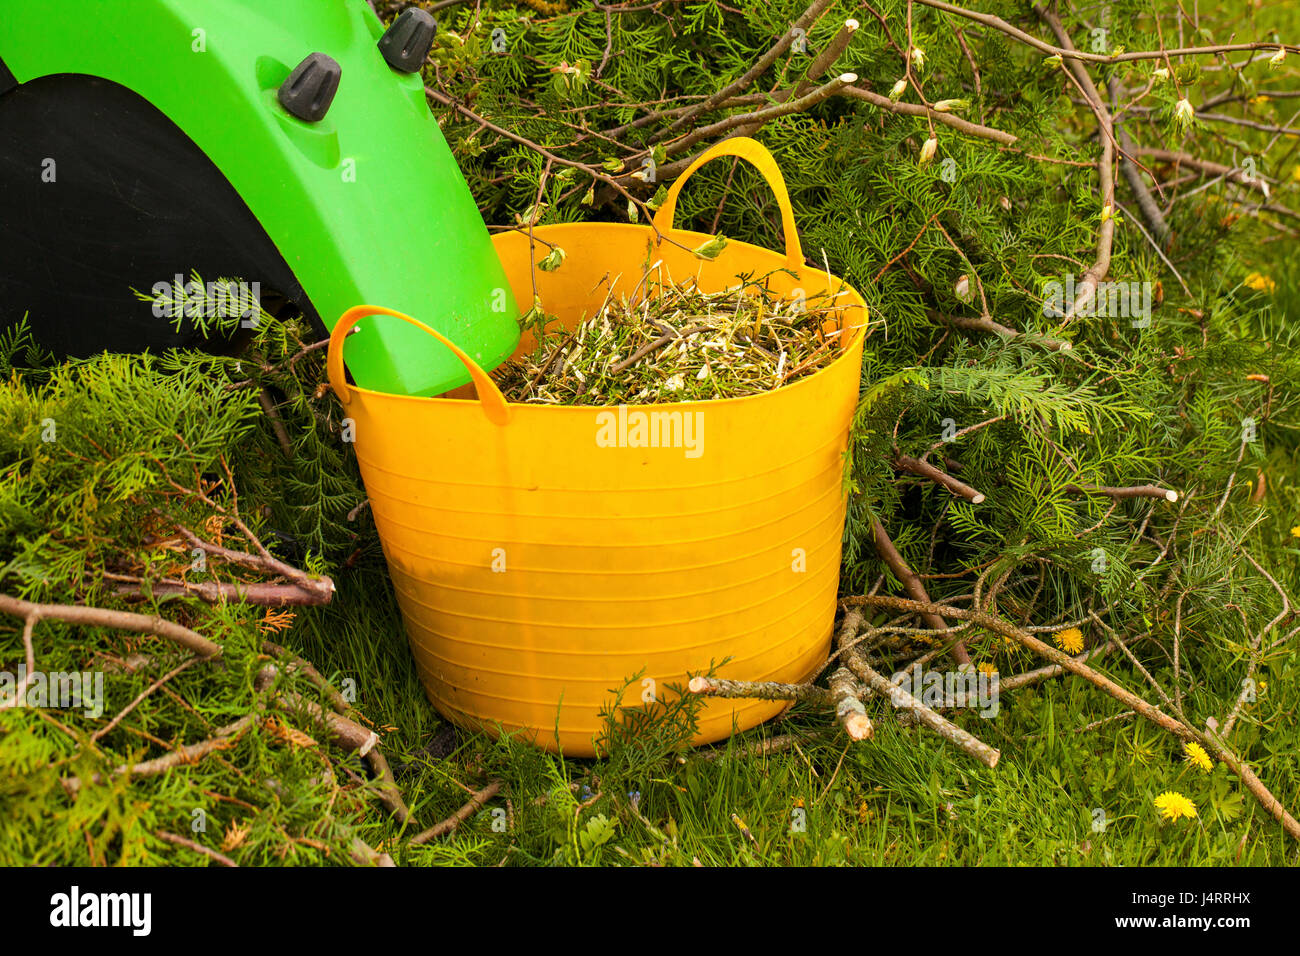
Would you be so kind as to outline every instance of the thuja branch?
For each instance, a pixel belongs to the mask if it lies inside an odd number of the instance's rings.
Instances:
[[[883,595],[866,595],[844,599],[847,605],[867,605],[917,613],[927,613],[971,621],[990,631],[1012,639],[1064,669],[1081,677],[1157,726],[1184,741],[1198,743],[1233,771],[1266,811],[1280,822],[1290,836],[1300,841],[1300,824],[1265,786],[1243,760],[1234,754],[1220,738],[1200,731],[1160,710],[1077,659],[1043,642],[1027,631],[982,610],[969,610]]]
[[[673,122],[659,136],[652,138],[651,142],[658,142],[688,125],[697,117],[713,109],[721,102],[745,89],[766,72],[792,45],[798,29],[808,31],[830,4],[831,0],[815,0],[770,49],[757,59],[752,67],[740,77],[718,90],[701,103],[687,111]]]
[[[960,16],[1000,31],[1027,45],[1047,54],[1061,56],[1063,60],[1071,60],[1110,64],[1143,60],[1164,60],[1171,57],[1190,56],[1213,56],[1231,52],[1283,50],[1289,53],[1300,52],[1300,46],[1273,42],[1232,43],[1201,47],[1183,47],[1165,50],[1128,51],[1114,55],[1089,53],[1075,49],[1072,44],[1055,46],[1017,28],[998,16],[970,10],[939,0],[916,0],[917,3]]]
[[[976,331],[994,334],[1007,339],[1018,339],[1050,351],[1070,351],[1073,347],[1070,341],[1032,332],[1022,332],[1002,324],[986,315],[977,317],[949,315],[932,309],[926,309],[927,313],[932,319],[943,322],[968,331]]]
[[[1102,212],[1102,218],[1097,235],[1096,256],[1092,265],[1084,272],[1066,316],[1067,321],[1092,301],[1098,285],[1109,273],[1115,224],[1114,206],[1115,192],[1113,164],[1115,143],[1113,119],[1096,85],[1079,59],[1071,59],[1065,62],[1066,74],[1071,75],[1097,117],[1101,133],[1100,140],[1101,154],[1097,164]],[[1035,8],[1038,14],[1056,34],[1064,49],[1072,51],[1074,46],[1056,14],[1042,8]]]
[[[884,110],[901,115],[920,117],[948,126],[964,134],[993,141],[1007,146],[1015,144],[1019,138],[1013,134],[966,120],[949,112],[941,112],[922,105],[892,100],[888,97],[859,86],[849,86],[840,91],[841,96],[862,100]]]
[[[0,613],[31,620],[49,619],[87,626],[97,626],[137,633],[153,634],[171,641],[204,658],[217,658],[223,653],[221,646],[184,626],[157,616],[78,605],[40,604],[26,601],[0,593]]]

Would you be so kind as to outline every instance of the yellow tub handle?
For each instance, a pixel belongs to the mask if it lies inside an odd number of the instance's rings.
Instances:
[[[331,334],[327,357],[327,372],[331,387],[344,405],[350,404],[353,392],[346,380],[343,356],[343,347],[346,337],[360,319],[373,315],[386,315],[400,319],[424,331],[451,350],[467,369],[476,388],[480,405],[489,421],[498,425],[507,425],[510,416],[508,403],[488,374],[466,353],[441,333],[412,316],[380,306],[358,305],[349,309],[340,317]]]
[[[773,191],[781,214],[785,243],[786,266],[794,272],[804,267],[804,259],[789,196],[779,167],[770,153],[762,144],[748,137],[734,137],[716,144],[697,159],[674,181],[654,218],[655,229],[662,234],[674,229],[675,208],[678,195],[688,179],[703,165],[721,156],[736,156],[754,165]]]

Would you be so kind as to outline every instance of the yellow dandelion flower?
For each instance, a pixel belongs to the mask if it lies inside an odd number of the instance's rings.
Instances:
[[[1268,293],[1272,293],[1276,288],[1276,283],[1270,278],[1258,272],[1251,272],[1243,281],[1246,286],[1256,291]]]
[[[1196,806],[1188,798],[1179,793],[1171,791],[1166,791],[1155,798],[1153,802],[1162,817],[1170,821],[1176,821],[1182,817],[1193,818],[1197,816]]]
[[[1194,742],[1187,742],[1184,746],[1186,762],[1208,773],[1212,770],[1213,765],[1209,756],[1202,746]]]
[[[996,666],[991,662],[981,662],[978,666],[978,670],[991,678],[997,676],[998,672]]]
[[[1292,528],[1290,534],[1295,537],[1300,538],[1300,525],[1299,525]]]
[[[1054,633],[1053,638],[1059,649],[1071,654],[1078,654],[1083,648],[1083,635],[1080,629],[1073,627]]]

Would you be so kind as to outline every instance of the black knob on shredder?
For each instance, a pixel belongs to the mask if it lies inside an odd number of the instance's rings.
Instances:
[[[323,53],[313,51],[291,73],[278,90],[278,101],[285,110],[299,119],[312,123],[318,122],[323,119],[331,105],[338,88],[341,76],[341,67],[334,59]]]
[[[436,37],[437,27],[434,18],[426,11],[412,6],[401,13],[388,28],[378,42],[378,47],[388,64],[395,70],[405,73],[414,73],[420,70]]]

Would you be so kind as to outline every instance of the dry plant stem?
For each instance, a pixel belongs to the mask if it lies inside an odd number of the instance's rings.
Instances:
[[[154,776],[168,771],[176,767],[194,763],[213,752],[229,749],[252,724],[259,714],[255,712],[247,715],[221,729],[212,737],[194,744],[180,747],[163,756],[131,765],[120,765],[111,772],[110,776],[129,774],[133,776]],[[63,778],[61,782],[68,794],[75,794],[83,783],[78,777]],[[91,779],[91,783],[98,784],[104,782],[105,776],[97,773]]]
[[[988,316],[975,317],[950,315],[927,309],[927,314],[933,319],[970,331],[977,331],[995,334],[1008,339],[1020,338],[1024,341],[1049,351],[1070,351],[1073,345],[1067,340],[1034,333],[1021,332],[997,322]]]
[[[671,329],[658,338],[642,347],[627,358],[611,366],[609,371],[611,375],[617,375],[647,355],[670,343],[684,339],[694,334],[709,331],[711,327],[707,325],[696,325],[683,330]]]
[[[1041,641],[1028,632],[986,612],[975,610],[967,610],[888,596],[877,595],[848,598],[845,603],[877,606],[915,613],[934,613],[974,622],[987,630],[1013,639],[1068,671],[1082,677],[1149,721],[1184,741],[1200,743],[1214,757],[1222,761],[1233,771],[1266,811],[1281,823],[1286,833],[1300,841],[1300,824],[1264,785],[1245,762],[1235,755],[1219,737],[1206,734],[1170,716],[1076,659]]]
[[[403,824],[410,821],[410,811],[402,797],[386,758],[377,750],[378,734],[342,715],[326,711],[317,704],[291,692],[285,692],[276,699],[276,704],[283,709],[304,714],[327,731],[332,741],[345,749],[355,751],[369,763],[376,776],[378,798]],[[263,668],[263,674],[274,668]]]
[[[292,445],[282,419],[267,389],[263,388],[259,390],[258,397],[259,404],[269,421],[276,438],[286,458],[292,460],[294,456]]]
[[[1044,53],[1059,55],[1064,59],[1103,63],[1114,63],[1152,59],[1163,60],[1169,57],[1197,55],[1210,55],[1231,52],[1284,49],[1292,53],[1300,52],[1300,47],[1274,42],[1239,43],[1202,47],[1182,47],[1168,50],[1130,51],[1115,55],[1097,54],[1078,51],[1068,41],[1061,47],[1054,46],[1013,26],[998,16],[971,10],[939,0],[915,0],[920,4],[960,16],[998,30]]]
[[[835,711],[838,720],[851,740],[858,741],[871,738],[874,733],[874,727],[859,696],[860,690],[852,672],[847,668],[842,666],[831,675],[829,681],[830,692],[835,701]]]
[[[1008,691],[1036,684],[1061,675],[1065,673],[1065,668],[1055,663],[1038,669],[999,679],[999,691]],[[1102,656],[1109,652],[1114,646],[1111,642],[1107,643],[1088,650],[1074,658],[1078,663],[1083,663],[1093,658]]]
[[[412,845],[419,845],[433,839],[453,832],[489,800],[499,792],[503,783],[497,779],[472,795],[471,799],[451,816],[409,840]]]
[[[190,629],[156,616],[76,605],[38,604],[0,594],[0,613],[28,619],[32,618],[58,620],[85,626],[100,626],[136,633],[152,634],[174,642],[203,658],[216,658],[222,654],[222,647]]]
[[[920,578],[907,564],[892,542],[878,518],[872,523],[873,541],[881,558],[910,595],[918,601],[929,602],[930,598]],[[922,616],[929,628],[936,630],[946,630],[950,625],[939,615],[925,612]],[[953,655],[960,665],[971,662],[963,640],[953,646]]]
[[[112,593],[127,599],[139,599],[145,596],[146,585],[149,594],[154,597],[189,595],[213,604],[229,601],[239,602],[262,607],[318,606],[329,603],[332,598],[332,590],[324,586],[307,589],[292,583],[256,583],[206,581],[192,582],[169,578],[148,582],[138,577],[105,573],[105,579],[124,582]]]
[[[986,500],[987,496],[927,462],[901,455],[896,455],[893,463],[896,468],[931,480],[942,486],[958,497],[964,498],[973,504],[979,504]]]
[[[687,690],[693,694],[723,698],[758,699],[778,701],[802,701],[821,706],[834,706],[835,699],[831,691],[811,684],[791,684],[776,682],[753,682],[703,676],[697,676],[690,679]]]
[[[1098,495],[1107,496],[1115,499],[1146,498],[1162,499],[1175,503],[1179,498],[1178,492],[1153,485],[1147,485],[1123,487],[1095,486],[1083,486],[1071,484],[1064,488],[1065,494],[1082,495]]]
[[[234,868],[238,868],[238,864],[224,854],[184,837],[164,831],[157,831],[156,836],[165,842],[175,845],[184,847],[211,859],[223,866]]]
[[[397,867],[388,853],[375,850],[358,837],[353,839],[349,849],[349,855],[353,861],[362,866],[372,866],[384,868]]]
[[[861,612],[854,607],[846,611],[839,635],[839,644],[844,651],[847,667],[875,693],[889,701],[893,707],[910,714],[927,727],[990,768],[995,767],[1000,757],[999,752],[944,718],[870,667],[866,660],[851,643],[863,620]]]
[[[795,88],[792,95],[797,98],[809,91],[817,80],[832,68],[835,62],[848,46],[859,25],[858,20],[850,19],[845,21],[836,35],[816,57],[806,72],[805,77]]]
[[[1115,224],[1113,163],[1114,155],[1114,132],[1111,114],[1086,68],[1077,58],[1069,58],[1064,61],[1066,70],[1071,74],[1089,102],[1101,129],[1100,141],[1101,155],[1097,165],[1101,206],[1110,208],[1111,214],[1105,217],[1098,228],[1096,257],[1093,264],[1086,270],[1076,288],[1075,301],[1070,305],[1065,320],[1070,321],[1080,308],[1086,307],[1095,295],[1098,284],[1105,278],[1109,271]],[[1035,10],[1057,36],[1064,50],[1074,53],[1073,45],[1059,18],[1052,12],[1040,7]]]
[[[815,0],[770,49],[759,58],[749,70],[736,80],[717,91],[678,118],[663,132],[652,139],[652,144],[669,137],[678,130],[690,125],[697,117],[715,108],[719,103],[749,87],[758,77],[762,75],[783,55],[788,51],[794,40],[796,28],[802,28],[806,33],[830,4],[832,0]]]
[[[950,127],[963,134],[985,139],[1004,145],[1012,145],[1018,142],[1018,137],[1004,131],[974,123],[948,112],[938,112],[925,106],[903,102],[895,102],[888,97],[857,86],[848,86],[840,91],[840,95],[865,101],[879,108],[896,114],[921,117]]]

